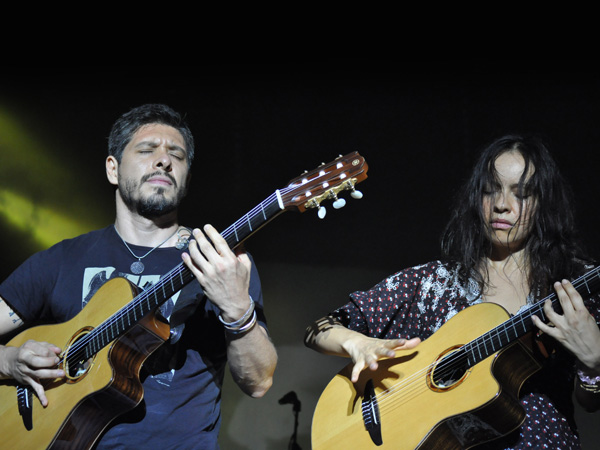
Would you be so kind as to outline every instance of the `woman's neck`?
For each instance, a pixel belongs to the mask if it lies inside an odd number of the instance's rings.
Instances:
[[[503,255],[503,258],[498,258],[498,254],[484,260],[482,270],[482,274],[486,282],[485,285],[483,295],[485,301],[493,302],[499,304],[512,314],[516,313],[526,302],[530,291],[529,278],[529,267],[523,251]]]

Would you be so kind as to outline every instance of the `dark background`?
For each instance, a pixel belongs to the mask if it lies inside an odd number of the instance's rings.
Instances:
[[[368,178],[357,187],[365,194],[363,200],[352,200],[340,211],[328,206],[325,220],[318,219],[315,211],[284,213],[246,243],[261,269],[273,337],[280,354],[279,374],[294,373],[296,377],[280,376],[270,394],[250,408],[279,410],[275,400],[291,388],[304,395],[305,405],[301,422],[301,443],[307,449],[312,405],[331,373],[322,367],[332,361],[302,348],[303,328],[312,320],[344,302],[349,291],[368,288],[393,271],[438,257],[439,236],[449,215],[452,195],[468,173],[477,151],[494,138],[509,132],[535,132],[544,136],[577,195],[576,204],[581,232],[591,254],[597,257],[600,247],[595,226],[598,221],[598,152],[600,113],[600,78],[596,60],[317,60],[256,64],[200,64],[194,67],[167,67],[162,62],[141,67],[10,67],[0,77],[0,118],[12,119],[0,126],[1,190],[19,191],[39,205],[78,220],[90,229],[110,224],[114,216],[114,194],[104,174],[107,138],[111,125],[120,114],[143,103],[163,102],[185,114],[197,141],[192,186],[182,212],[182,223],[191,227],[211,223],[222,230],[290,180],[341,154],[358,151],[369,164]],[[291,413],[282,415],[288,422],[265,430],[264,423],[272,419],[250,412],[262,422],[254,446],[227,440],[244,421],[236,419],[246,400],[225,398],[224,448],[284,448],[286,440],[281,430],[291,430]],[[0,216],[0,238],[4,249],[0,270],[2,279],[39,246],[35,238],[38,215],[32,212],[30,227],[18,229]],[[15,122],[45,157],[26,157],[22,147],[4,139]],[[311,387],[302,387],[301,378],[313,380]]]

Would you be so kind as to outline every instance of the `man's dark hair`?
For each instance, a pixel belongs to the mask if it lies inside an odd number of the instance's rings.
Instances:
[[[120,162],[125,148],[131,140],[134,134],[143,126],[153,124],[161,124],[173,127],[180,132],[184,140],[186,146],[188,167],[191,167],[194,155],[194,142],[192,134],[187,124],[181,115],[168,106],[161,104],[147,104],[135,108],[122,115],[114,124],[111,130],[108,141],[108,154],[115,157],[120,164]]]

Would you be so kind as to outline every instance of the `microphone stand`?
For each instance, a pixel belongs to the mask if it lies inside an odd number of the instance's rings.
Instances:
[[[288,446],[288,450],[301,450],[301,449],[297,442],[297,434],[299,413],[301,409],[300,401],[296,401],[298,402],[294,402],[293,408],[294,416],[294,430],[292,435]]]
[[[297,432],[299,419],[298,419],[301,408],[301,403],[297,397],[295,392],[291,391],[279,400],[279,404],[286,404],[290,403],[293,404],[294,420],[294,430],[289,442],[288,446],[288,450],[301,450],[301,448],[297,442]]]

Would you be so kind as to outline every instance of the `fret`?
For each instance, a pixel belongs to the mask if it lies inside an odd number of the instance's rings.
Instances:
[[[490,341],[490,345],[492,349],[492,351],[487,353],[489,354],[488,355],[496,351],[496,346],[494,343],[494,339],[496,339],[497,339],[500,344],[501,340],[499,338],[498,330],[497,332],[495,328],[494,330],[491,330]],[[495,332],[495,338],[493,336]]]
[[[476,344],[475,346],[478,351],[479,360],[480,359],[482,359],[481,349],[479,344]]]
[[[489,353],[486,342],[486,339],[485,334],[482,340],[485,351],[484,354],[487,356]]]
[[[506,336],[507,341],[511,340],[510,339],[510,337],[508,333],[508,329],[505,325],[503,328],[504,328],[504,332]]]
[[[514,335],[517,335],[518,333],[517,329],[516,328],[514,320],[512,321],[511,322],[511,328],[513,333],[514,331]]]
[[[467,355],[467,366],[470,367],[476,364],[476,359],[472,351],[469,351],[469,352],[473,357],[472,361]]]
[[[587,280],[585,279],[584,278],[583,282],[588,292],[588,294],[592,294],[590,293],[592,292],[587,283]]]
[[[516,317],[519,317],[519,320],[518,320],[522,328],[522,331],[526,331],[527,328],[526,327],[524,321],[523,323],[523,319],[522,315],[520,315]]]
[[[144,312],[150,311],[151,309],[151,305],[150,300],[148,296],[145,296],[147,308]]]
[[[261,207],[261,211],[263,216],[263,218],[266,222],[267,218],[266,213],[264,207],[264,202],[261,202],[260,207]]]
[[[171,296],[169,295],[167,295],[167,291],[165,290],[165,286],[163,285],[161,286],[162,294],[162,298],[167,299]],[[157,305],[159,304],[158,299],[155,294],[155,305]]]

